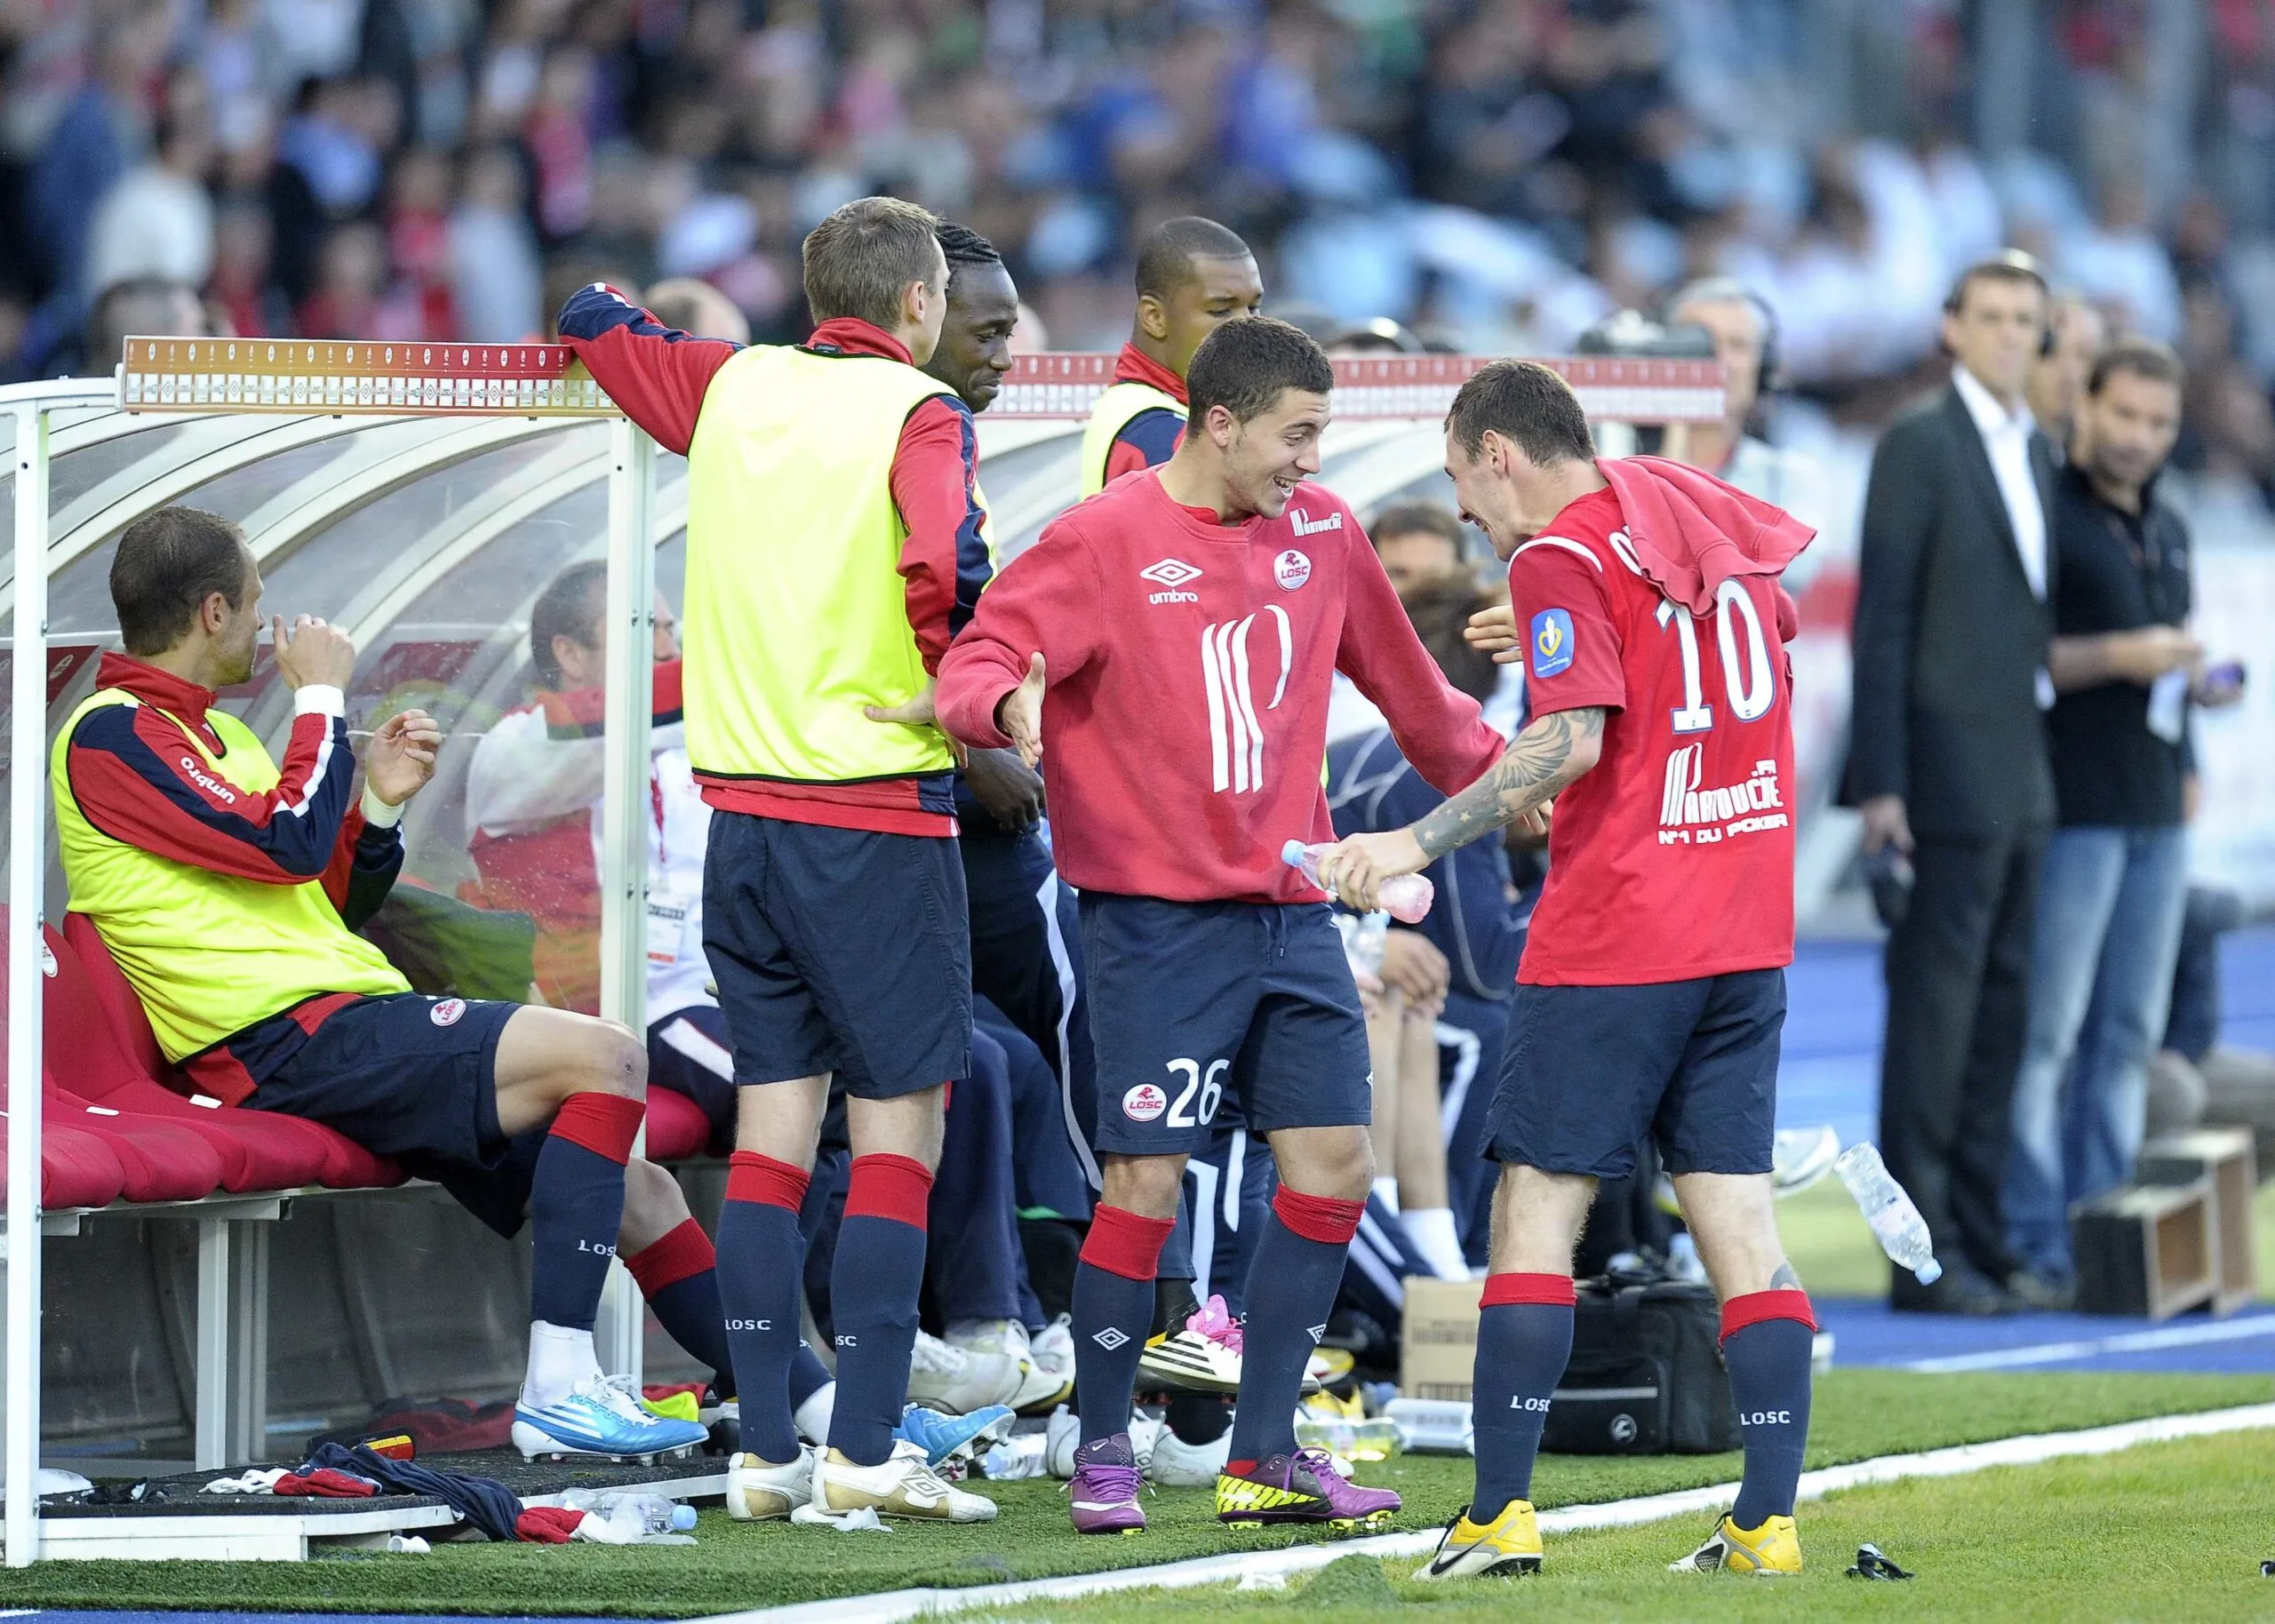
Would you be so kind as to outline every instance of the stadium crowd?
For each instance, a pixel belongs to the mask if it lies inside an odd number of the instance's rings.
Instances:
[[[894,191],[970,224],[999,244],[1058,347],[1111,347],[1136,238],[1159,219],[1191,211],[1223,220],[1256,246],[1278,310],[1312,308],[1329,325],[1392,316],[1433,340],[1479,353],[1559,353],[1597,319],[1712,270],[1742,275],[1778,314],[1790,378],[1844,422],[1885,417],[1934,354],[1938,303],[1955,270],[2005,242],[2032,249],[2064,284],[2123,313],[2120,326],[2177,346],[2191,366],[2189,424],[2176,461],[2207,478],[2218,500],[2255,506],[2275,482],[2275,243],[2263,89],[2275,30],[2258,8],[2063,0],[2019,52],[2031,147],[1985,144],[1987,89],[1947,8],[1905,4],[1864,18],[1788,0],[1482,0],[1353,8],[1313,0],[1184,7],[936,0],[922,5],[769,6],[741,0],[24,0],[0,9],[0,374],[39,377],[114,360],[84,352],[84,316],[107,287],[153,276],[196,290],[216,330],[317,337],[513,339],[538,334],[579,283],[700,276],[726,292],[764,340],[802,335],[796,245],[831,207],[869,190]]]

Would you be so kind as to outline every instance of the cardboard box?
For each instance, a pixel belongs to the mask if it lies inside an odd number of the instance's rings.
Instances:
[[[1471,1398],[1483,1282],[1415,1277],[1405,1279],[1401,1393],[1408,1397],[1465,1401]]]
[[[2254,1135],[2247,1127],[2210,1127],[2167,1135],[2145,1143],[2136,1163],[2135,1182],[2144,1186],[2191,1185],[2200,1181],[2209,1182],[2216,1283],[2210,1306],[2212,1313],[2222,1316],[2253,1303],[2258,1297],[2253,1209],[2256,1186]]]

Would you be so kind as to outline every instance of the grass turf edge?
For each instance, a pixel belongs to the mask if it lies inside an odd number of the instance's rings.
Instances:
[[[958,1587],[1150,1564],[1292,1543],[1289,1533],[1233,1534],[1215,1525],[1206,1493],[1177,1490],[1149,1500],[1155,1527],[1140,1540],[1080,1540],[1068,1533],[1057,1484],[990,1485],[1004,1509],[995,1524],[861,1535],[730,1523],[720,1512],[706,1512],[696,1548],[456,1545],[425,1557],[347,1555],[302,1564],[62,1563],[0,1573],[0,1604],[28,1605],[602,1616],[682,1617],[920,1586]],[[2275,1396],[2275,1381],[2259,1377],[2065,1373],[1928,1376],[1887,1370],[1833,1371],[1818,1385],[1811,1468],[1933,1447],[2264,1401]],[[1736,1455],[1632,1459],[1553,1457],[1544,1461],[1534,1490],[1543,1507],[1584,1504],[1711,1485],[1736,1476]],[[1466,1461],[1408,1456],[1367,1474],[1407,1495],[1400,1528],[1441,1524],[1462,1504],[1469,1484]]]

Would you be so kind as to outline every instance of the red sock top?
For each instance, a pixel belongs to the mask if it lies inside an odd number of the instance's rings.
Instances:
[[[844,1214],[848,1219],[858,1216],[880,1218],[906,1223],[921,1230],[927,1228],[928,1206],[934,1176],[922,1163],[908,1157],[889,1154],[867,1154],[853,1158]]]
[[[559,1107],[550,1128],[550,1134],[579,1145],[621,1166],[628,1162],[633,1145],[645,1118],[645,1100],[598,1091],[585,1091],[573,1095]]]
[[[711,1239],[694,1218],[690,1217],[647,1246],[623,1259],[644,1298],[652,1299],[657,1294],[679,1282],[715,1268],[715,1252]]]
[[[1157,1278],[1159,1253],[1175,1227],[1174,1220],[1151,1218],[1108,1205],[1097,1206],[1081,1252],[1081,1261],[1122,1278],[1140,1282]]]
[[[1305,1194],[1281,1183],[1273,1195],[1273,1206],[1275,1214],[1289,1230],[1305,1238],[1326,1245],[1347,1245],[1355,1234],[1366,1203]]]
[[[1813,1333],[1818,1329],[1807,1293],[1799,1287],[1770,1290],[1732,1297],[1722,1304],[1720,1334],[1722,1341],[1748,1326],[1770,1320],[1787,1319],[1800,1323]]]
[[[780,1206],[795,1214],[802,1207],[810,1179],[810,1172],[754,1151],[736,1150],[730,1156],[726,1199]]]
[[[1577,1300],[1574,1281],[1569,1276],[1541,1273],[1508,1272],[1488,1275],[1481,1298],[1481,1308],[1521,1305],[1574,1306]]]

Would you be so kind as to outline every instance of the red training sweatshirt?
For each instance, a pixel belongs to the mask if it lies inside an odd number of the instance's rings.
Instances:
[[[1497,760],[1506,742],[1481,720],[1477,703],[1451,688],[1420,643],[1354,514],[1323,486],[1300,484],[1281,518],[1225,524],[1173,501],[1152,470],[1129,474],[1063,515],[994,581],[941,666],[937,702],[944,727],[974,746],[1006,745],[994,712],[1040,650],[1047,660],[1043,763],[1058,870],[1076,888],[1181,901],[1317,902],[1322,894],[1279,859],[1284,841],[1334,839],[1321,782],[1331,674],[1342,669],[1384,712],[1407,760],[1444,793],[1462,790]]]

